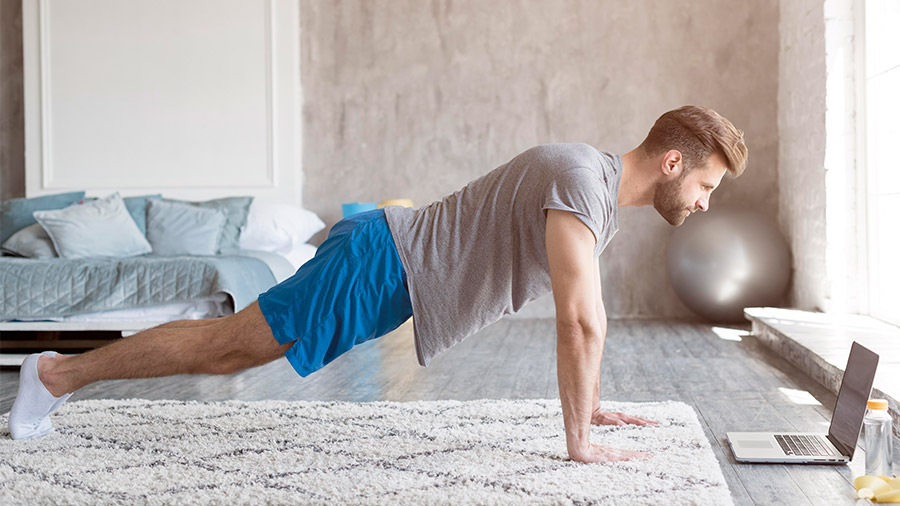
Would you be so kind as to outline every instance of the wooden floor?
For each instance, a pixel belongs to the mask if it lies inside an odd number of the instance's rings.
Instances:
[[[602,399],[628,401],[680,400],[694,406],[724,473],[736,504],[855,504],[852,480],[864,470],[864,455],[859,451],[850,466],[736,465],[725,440],[726,431],[771,430],[826,431],[835,397],[766,349],[754,337],[716,334],[709,325],[662,321],[612,321],[603,361]],[[552,320],[502,320],[434,360],[428,369],[416,366],[410,323],[382,339],[359,346],[321,371],[303,379],[295,374],[285,359],[228,377],[184,376],[145,380],[99,382],[76,393],[72,399],[118,399],[129,398],[199,400],[302,400],[395,401],[497,398],[557,398],[554,325]],[[7,413],[11,407],[17,387],[17,370],[0,371],[0,412]]]

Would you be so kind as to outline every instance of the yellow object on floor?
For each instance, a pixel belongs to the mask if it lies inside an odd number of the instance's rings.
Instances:
[[[856,478],[854,482],[858,497],[862,499],[869,499],[879,503],[900,503],[900,477],[894,478],[886,476],[874,476],[864,475]]]

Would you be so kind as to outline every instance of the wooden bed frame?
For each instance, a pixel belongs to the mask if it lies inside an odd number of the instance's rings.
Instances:
[[[62,352],[72,349],[94,348],[110,343],[109,339],[60,339],[60,333],[67,332],[84,332],[88,331],[107,332],[117,332],[123,337],[127,337],[140,331],[167,322],[161,321],[70,322],[30,321],[28,322],[0,322],[0,366],[19,366],[28,354],[18,352],[23,349],[42,348],[51,349]],[[45,334],[35,339],[3,339],[3,332],[24,332],[40,332]]]

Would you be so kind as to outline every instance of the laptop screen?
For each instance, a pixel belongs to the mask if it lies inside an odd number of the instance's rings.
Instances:
[[[855,342],[852,346],[848,361],[837,398],[829,431],[829,435],[843,445],[848,455],[852,457],[859,435],[872,386],[879,358],[876,354]]]

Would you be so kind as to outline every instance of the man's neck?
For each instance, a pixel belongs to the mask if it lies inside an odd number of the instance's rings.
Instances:
[[[654,161],[643,157],[639,150],[635,149],[621,156],[623,165],[622,174],[620,181],[617,203],[618,207],[652,205],[656,184],[653,167]]]

